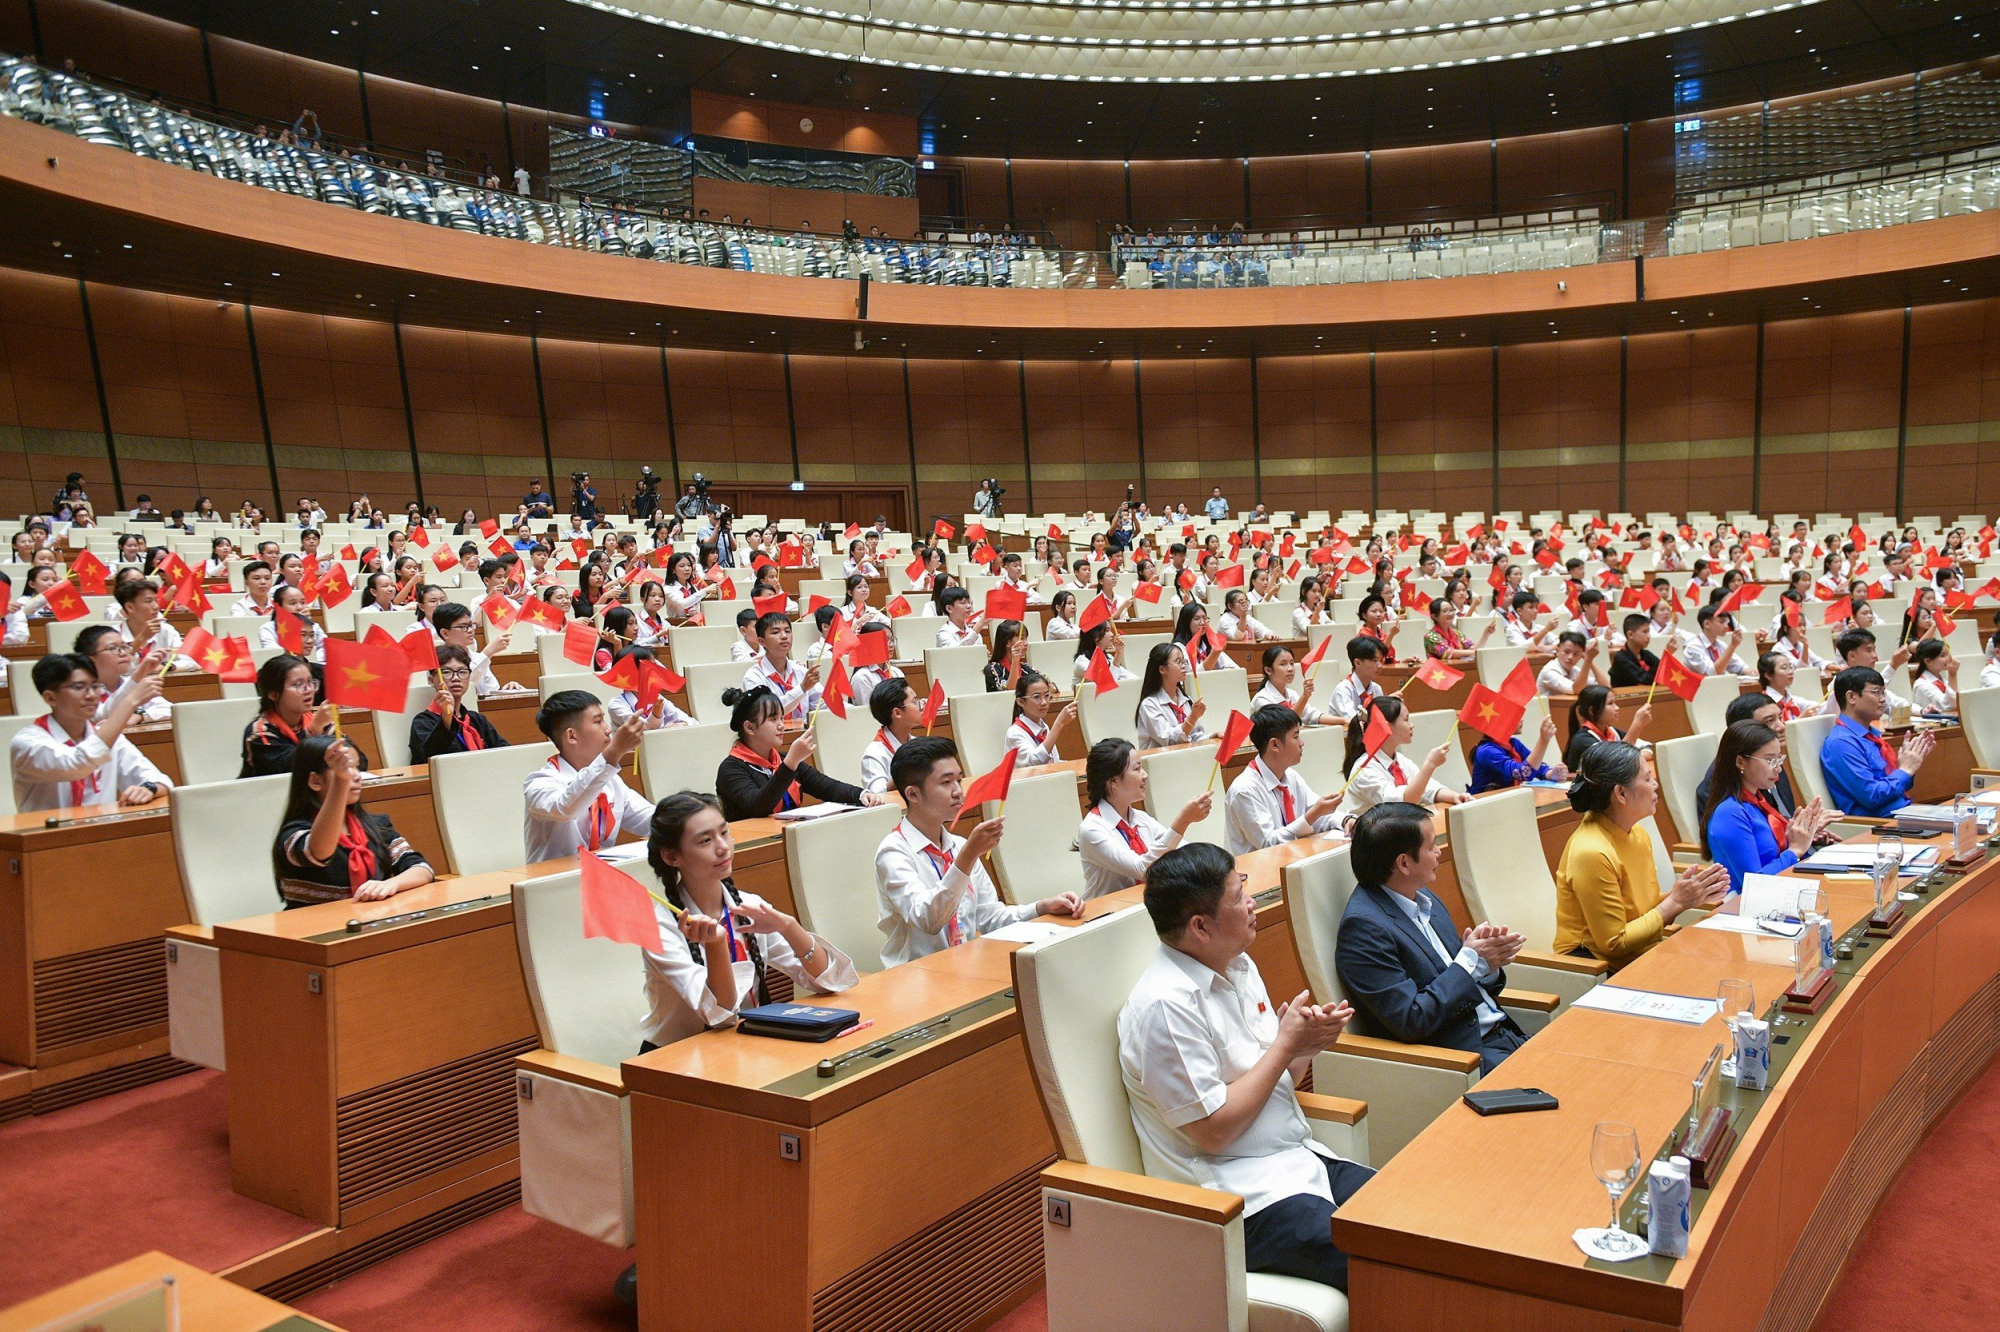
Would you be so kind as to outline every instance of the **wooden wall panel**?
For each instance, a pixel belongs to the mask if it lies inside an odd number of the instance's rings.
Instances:
[[[796,356],[791,357],[793,408],[796,415],[802,480],[808,485],[873,484],[908,486],[910,478],[908,436],[900,361],[881,358]]]
[[[1131,164],[1133,218],[1163,222],[1191,218],[1238,220],[1244,217],[1243,166],[1241,158],[1213,159],[1135,160]]]
[[[241,114],[268,118],[272,132],[291,123],[305,108],[313,109],[323,130],[360,139],[366,135],[357,72],[215,35],[210,36],[210,50],[219,104]]]
[[[30,13],[31,0],[0,0],[0,48],[30,56],[35,50],[34,25]]]
[[[1017,512],[1027,505],[1021,431],[1019,364],[1011,360],[944,360],[910,360],[911,422],[915,436],[924,515],[965,513],[980,478],[995,477],[1009,488],[1008,505]]]
[[[1369,357],[1366,353],[1260,358],[1258,398],[1265,503],[1293,509],[1367,507],[1371,491]],[[1245,501],[1239,487],[1225,491],[1233,501]]]
[[[1803,512],[1826,507],[1842,511],[1889,510],[1894,506],[1901,356],[1902,314],[1892,311],[1768,323],[1765,333],[1762,490],[1765,496],[1786,495],[1786,509]]]
[[[1087,507],[1107,513],[1125,496],[1126,486],[1141,484],[1137,435],[1137,406],[1130,360],[1026,363],[1028,419],[1038,507],[1053,512],[1078,513]]]
[[[1016,217],[1024,224],[1045,225],[1054,233],[1058,245],[1067,249],[1098,249],[1101,224],[1127,218],[1124,165],[1114,161],[1067,161],[1016,159],[1013,163]]]
[[[1623,130],[1615,125],[1498,140],[1496,194],[1503,204],[1565,194],[1620,194],[1623,170]],[[1670,136],[1664,146],[1671,193],[1672,145]]]
[[[1483,142],[1375,151],[1372,156],[1373,206],[1377,213],[1386,215],[1435,207],[1469,210],[1482,210],[1490,201],[1492,188],[1491,149]]]
[[[1994,323],[1995,301],[1986,300],[1948,306],[1920,307],[1912,311],[1907,444],[1904,501],[1907,511],[1948,518],[1976,509],[1983,495],[2000,495],[2000,445],[1987,442],[1985,393],[1989,336]]]
[[[5,311],[3,380],[0,384],[0,453],[18,457],[0,470],[0,491],[12,513],[42,510],[69,471],[84,472],[87,491],[99,507],[106,507],[113,498],[103,426],[85,333],[80,289],[74,281],[0,269],[0,311]]]
[[[35,7],[47,62],[59,66],[66,58],[75,60],[79,69],[119,80],[175,98],[202,103],[210,101],[197,29],[100,0],[36,0]],[[18,43],[10,42],[6,50],[32,55],[32,36],[27,30],[25,2],[15,0],[9,7],[19,16]]]
[[[1490,348],[1478,347],[1381,354],[1377,357],[1377,431],[1380,504],[1387,508],[1437,507],[1449,511],[1491,508],[1492,374]]]
[[[1232,358],[1147,360],[1142,367],[1142,397],[1149,497],[1154,507],[1186,501],[1192,508],[1218,483],[1234,501],[1246,506],[1252,502],[1258,480],[1253,463],[1251,404],[1248,361]]]
[[[433,148],[464,169],[507,175],[507,132],[500,105],[495,101],[372,74],[368,75],[367,90],[370,121],[374,141],[418,154]],[[511,189],[512,181],[502,182]]]
[[[1499,356],[1498,391],[1500,421],[1499,484],[1500,508],[1529,511],[1559,500],[1560,492],[1560,409],[1559,351],[1553,340],[1546,344],[1502,345]]]
[[[317,498],[330,512],[363,492],[388,512],[415,498],[416,489],[393,328],[378,322],[315,316],[262,307],[254,311],[258,351],[281,495],[286,506],[294,507],[301,494]],[[442,503],[442,498],[426,493],[427,501]]]
[[[479,334],[409,326],[402,333],[419,460],[424,472],[426,499],[454,518],[467,505],[484,513],[503,507],[511,512],[532,477],[546,474],[541,415],[536,393],[534,354],[527,337]]]
[[[793,479],[790,425],[786,408],[783,357],[774,354],[751,352],[719,352],[670,349],[668,355],[674,417],[684,482],[697,470],[712,478],[741,482],[788,483]]]
[[[1365,211],[1366,197],[1364,160],[1361,153],[1345,153],[1253,158],[1250,165],[1253,213],[1260,218],[1286,218],[1317,214],[1358,217]]]

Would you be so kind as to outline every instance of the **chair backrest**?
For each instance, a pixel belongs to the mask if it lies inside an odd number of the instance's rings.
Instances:
[[[1206,705],[1204,725],[1211,734],[1218,734],[1231,711],[1248,715],[1250,710],[1248,680],[1248,671],[1228,669],[1203,672],[1189,687],[1198,686],[1198,696]]]
[[[1118,1016],[1133,988],[1158,951],[1159,941],[1144,907],[1136,906],[1097,919],[1016,951],[1013,961],[1018,1005],[1032,1072],[1062,1158],[1140,1174],[1145,1170],[1119,1062]]]
[[[2000,687],[1964,689],[1959,693],[1959,713],[1965,734],[1977,766],[1984,768],[2000,767]]]
[[[986,772],[999,762],[1006,749],[1006,732],[1013,718],[1014,696],[1010,691],[949,695],[948,702],[953,736],[958,747],[962,766],[968,776]]]
[[[1205,842],[1225,847],[1227,826],[1224,793],[1219,776],[1215,774],[1215,747],[1212,743],[1152,752],[1141,758],[1147,777],[1146,809],[1161,823],[1169,823],[1185,804],[1213,784],[1214,796],[1208,817],[1188,827],[1183,842]]]
[[[512,887],[516,935],[524,980],[544,1049],[616,1068],[639,1050],[648,1009],[642,951],[635,945],[584,936],[582,921],[579,871],[573,871],[519,882]],[[644,874],[644,861],[614,863],[615,873]]]
[[[80,618],[67,621],[50,619],[45,626],[45,654],[65,654],[74,652],[76,641],[84,629],[105,622],[100,618]]]
[[[410,731],[413,718],[429,707],[437,692],[422,676],[414,675],[410,679],[404,707],[400,712],[371,712],[382,767],[400,767],[410,764]],[[468,690],[466,695],[472,698],[472,691]]]
[[[949,648],[929,647],[922,649],[927,678],[933,682],[942,681],[947,697],[985,691],[984,667],[989,658],[988,648],[978,645]]]
[[[654,802],[683,789],[714,794],[719,766],[735,743],[735,735],[726,724],[704,723],[694,725],[666,727],[644,733],[637,752],[638,773],[645,792]]]
[[[1682,841],[1698,845],[1701,840],[1700,817],[1696,794],[1699,784],[1716,757],[1719,741],[1716,735],[1697,734],[1658,742],[1654,747],[1655,764],[1661,795]]]
[[[1072,639],[1032,640],[1027,649],[1027,665],[1047,677],[1055,687],[1058,694],[1069,694],[1073,689],[1076,640]]]
[[[1412,713],[1413,741],[1404,749],[1415,759],[1419,761],[1439,745],[1446,745],[1447,760],[1433,776],[1449,789],[1462,792],[1470,786],[1470,774],[1463,746],[1459,742],[1458,718],[1454,711],[1444,709]]]
[[[1297,768],[1308,786],[1315,794],[1326,795],[1342,788],[1346,778],[1342,771],[1346,748],[1346,728],[1335,725],[1305,726],[1302,731],[1302,755]]]
[[[440,756],[429,763],[435,813],[450,872],[467,875],[520,866],[526,862],[525,803],[521,790],[525,777],[556,754],[553,744],[543,743]]]
[[[1501,923],[1524,935],[1530,948],[1548,950],[1554,938],[1556,886],[1542,849],[1536,817],[1535,792],[1526,788],[1518,788],[1448,806],[1449,841],[1463,898],[1473,921]]]
[[[863,699],[846,703],[846,718],[838,717],[828,708],[817,709],[812,720],[813,731],[818,744],[815,766],[828,775],[855,785],[861,785],[861,758],[879,728]]]
[[[189,919],[197,925],[211,925],[284,909],[272,854],[287,803],[291,778],[283,774],[237,780],[232,772],[227,779],[192,785],[177,785],[170,793],[170,826]]]
[[[678,672],[684,673],[687,666],[698,664],[729,661],[734,644],[741,640],[732,615],[727,620],[715,618],[711,613],[707,624],[699,626],[677,626],[668,628],[668,639],[673,663]]]
[[[16,732],[35,721],[33,716],[8,715],[0,717],[0,752],[10,752],[12,740]],[[0,782],[0,816],[10,816],[18,812],[15,800],[13,784],[11,780]]]
[[[1010,787],[1007,804],[1011,835],[1003,836],[991,855],[998,888],[1009,901],[1017,904],[1035,902],[1065,892],[1084,893],[1085,884],[1080,855],[1075,844],[1075,831],[1080,818],[1077,780],[1072,773],[1061,771],[1016,779]]]
[[[353,615],[354,629],[357,640],[366,637],[371,626],[378,625],[393,638],[399,640],[412,631],[417,622],[414,611],[409,609],[399,609],[391,612],[371,611],[355,611]],[[248,636],[254,644],[261,623],[260,619],[249,622],[254,626],[250,630]],[[220,636],[221,631],[217,629],[212,631]]]
[[[847,954],[861,972],[882,970],[881,951],[886,938],[878,924],[880,912],[874,865],[876,850],[900,820],[904,811],[897,805],[887,805],[795,823],[786,830],[785,843],[789,874],[800,922]]]
[[[1652,845],[1656,878],[1660,891],[1664,894],[1674,883],[1676,872],[1669,847],[1655,817],[1650,814],[1637,822],[1636,827],[1644,830],[1648,835]]]
[[[1477,680],[1490,689],[1498,689],[1507,676],[1526,658],[1526,648],[1518,646],[1501,645],[1476,648],[1475,653]]]
[[[578,690],[589,694],[601,700],[607,700],[620,691],[607,684],[596,675],[587,671],[572,670],[563,672],[543,674],[538,678],[538,693],[540,701],[544,703],[555,694],[569,690]]]
[[[1339,927],[1347,904],[1357,885],[1351,866],[1349,845],[1286,864],[1283,871],[1284,894],[1301,968],[1316,1003],[1334,1003],[1346,998],[1336,971],[1336,949]]]
[[[701,722],[728,722],[731,710],[721,702],[722,694],[731,688],[742,688],[748,665],[742,662],[706,662],[689,665],[682,673],[686,679],[689,708]]]
[[[170,709],[172,734],[181,782],[193,785],[234,779],[242,769],[245,730],[258,715],[261,704],[254,698],[228,698],[174,703]]]
[[[32,685],[32,672],[35,660],[10,660],[7,665],[11,703],[15,714],[31,720],[46,714],[50,711],[46,701]]]
[[[1094,685],[1084,684],[1078,686],[1079,721],[1086,745],[1092,745],[1104,739],[1115,737],[1136,743],[1138,734],[1136,720],[1141,680],[1124,681],[1108,692],[1099,693]]]
[[[936,645],[938,629],[946,622],[945,617],[926,614],[908,615],[892,619],[891,632],[894,639],[893,653],[897,660],[922,660],[924,651]]]
[[[1726,714],[1729,704],[1742,693],[1740,678],[1731,674],[1716,674],[1704,678],[1698,687],[1695,697],[1687,703],[1687,711],[1691,727],[1695,732],[1718,737],[1727,728]]]
[[[563,655],[564,634],[545,634],[536,639],[538,673],[543,675],[573,673],[589,669],[586,665],[571,660]]]
[[[1830,797],[1820,760],[1820,750],[1839,717],[1834,714],[1812,714],[1792,720],[1785,728],[1785,749],[1795,797],[1801,807],[1819,798],[1828,809],[1836,807]]]

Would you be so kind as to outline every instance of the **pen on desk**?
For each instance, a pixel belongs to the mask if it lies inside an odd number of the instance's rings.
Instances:
[[[874,1021],[871,1019],[858,1022],[837,1033],[836,1039],[841,1038],[869,1029],[874,1025]]]

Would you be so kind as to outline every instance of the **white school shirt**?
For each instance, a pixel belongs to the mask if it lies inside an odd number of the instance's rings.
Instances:
[[[1052,747],[1051,726],[1044,724],[1039,726],[1023,715],[1015,718],[1006,731],[1006,749],[1019,751],[1018,765],[1033,766],[1058,762],[1061,758]]]
[[[1138,748],[1146,749],[1199,741],[1207,735],[1202,723],[1188,721],[1193,704],[1184,691],[1180,692],[1177,703],[1162,688],[1140,702],[1137,714]]]
[[[1558,660],[1551,659],[1542,669],[1537,678],[1537,691],[1544,696],[1577,693],[1590,677],[1588,662],[1580,658],[1574,672],[1565,671]]]
[[[1252,710],[1270,705],[1287,706],[1300,716],[1302,723],[1309,726],[1317,724],[1327,714],[1315,705],[1308,704],[1301,708],[1299,701],[1301,691],[1282,692],[1268,680],[1250,700]]]
[[[1749,676],[1754,674],[1734,652],[1725,662],[1718,659],[1719,646],[1698,634],[1686,636],[1681,646],[1681,660],[1696,674],[1706,676],[1722,673]]]
[[[1089,899],[1120,891],[1142,881],[1150,865],[1161,855],[1179,845],[1182,837],[1135,805],[1125,823],[1134,830],[1147,849],[1143,853],[1135,851],[1118,829],[1119,819],[1109,801],[1102,801],[1084,816],[1078,828],[1077,840],[1085,881],[1084,898]]]
[[[325,631],[314,621],[308,619],[304,622],[302,637],[305,648],[304,659],[317,664],[324,664],[325,654]],[[283,647],[278,638],[278,626],[274,615],[260,625],[258,631],[258,647],[268,650],[279,650]],[[169,625],[162,633],[172,630]]]
[[[1307,785],[1295,764],[1281,779],[1273,776],[1258,757],[1229,786],[1226,798],[1226,847],[1234,856],[1316,834],[1335,832],[1339,827],[1337,814],[1325,814],[1316,822],[1309,822],[1305,815],[1318,798]],[[1293,817],[1285,818],[1283,802],[1276,791],[1282,784],[1292,795]]]
[[[1280,1020],[1254,962],[1244,953],[1220,973],[1163,942],[1118,1014],[1119,1062],[1145,1174],[1242,1196],[1246,1216],[1288,1198],[1309,1194],[1333,1202],[1323,1158],[1340,1159],[1315,1139],[1297,1100],[1289,1069],[1281,1074],[1255,1120],[1218,1154],[1204,1153],[1183,1130],[1184,1125],[1209,1117],[1226,1104],[1230,1085],[1253,1069],[1275,1041]]]
[[[171,703],[162,695],[156,696],[140,706],[133,714],[133,722],[163,722],[171,720]],[[93,722],[101,721],[109,712],[114,704],[129,688],[133,687],[139,677],[129,672],[126,679],[106,695],[93,716]]]
[[[858,562],[852,559],[848,559],[843,562],[844,575],[849,577],[857,575],[869,577],[881,577],[881,572],[874,564],[864,559]]]
[[[1058,617],[1052,617],[1044,630],[1045,640],[1074,640],[1080,637],[1076,622]]]
[[[1091,657],[1079,655],[1073,661],[1073,681],[1082,681],[1089,669]],[[1118,663],[1108,663],[1115,681],[1120,684],[1140,678]]]
[[[1912,677],[1913,704],[1918,711],[1929,713],[1956,713],[1958,709],[1958,692],[1927,671]]]
[[[1225,612],[1218,617],[1217,628],[1228,639],[1236,641],[1240,631],[1247,627],[1251,636],[1249,641],[1256,642],[1275,640],[1279,635],[1253,616],[1247,615],[1240,620],[1231,613]]]
[[[1400,801],[1404,790],[1417,775],[1418,765],[1410,760],[1378,752],[1357,762],[1349,779],[1343,800],[1334,817],[1340,827],[1350,827],[1353,820],[1366,810],[1387,801]],[[1430,804],[1450,789],[1433,777],[1425,786],[1422,803]]]
[[[1525,647],[1546,647],[1552,645],[1556,634],[1553,630],[1538,636],[1531,634],[1532,622],[1525,622],[1516,614],[1510,611],[1501,615],[1500,623],[1507,645]]]
[[[979,645],[982,640],[978,628],[969,621],[961,628],[948,620],[937,629],[936,645],[941,648],[946,648]]]
[[[1772,646],[1771,651],[1792,662],[1796,668],[1822,670],[1832,665],[1830,661],[1813,652],[1809,645],[1804,649],[1803,660],[1788,638],[1778,637]]]
[[[1294,630],[1294,636],[1303,638],[1308,636],[1309,625],[1328,622],[1323,608],[1316,614],[1302,605],[1295,607],[1291,617]]]
[[[680,927],[680,917],[660,902],[653,903],[661,931],[662,949],[644,951],[645,988],[649,1011],[642,1028],[644,1039],[660,1047],[706,1030],[733,1024],[741,1010],[761,1002],[755,992],[756,966],[741,957],[733,963],[737,992],[736,1004],[726,1008],[709,989],[706,959],[697,963]],[[859,977],[851,959],[820,936],[811,936],[827,963],[820,977],[811,977],[781,932],[757,933],[755,937],[767,974],[773,971],[789,976],[801,992],[824,994],[840,992],[858,983]],[[766,906],[765,901],[751,892],[738,892],[744,906]],[[747,955],[747,941],[739,934],[738,943]],[[726,942],[702,947],[729,947]]]
[[[632,646],[651,646],[665,640],[667,636],[668,623],[666,617],[653,618],[646,612],[640,609],[635,615],[635,631]]]
[[[733,662],[746,663],[755,660],[761,651],[740,638],[731,645],[729,660]]]
[[[1036,905],[1010,906],[1000,898],[983,865],[977,863],[969,875],[954,863],[965,840],[945,830],[941,851],[949,866],[942,870],[924,848],[934,845],[905,818],[879,845],[875,860],[878,895],[878,926],[886,936],[881,959],[885,968],[937,952],[1006,925],[1034,918]]]
[[[635,691],[625,690],[613,694],[604,702],[612,728],[619,727],[637,711],[639,699]],[[658,703],[661,710],[657,724],[649,719],[646,729],[663,729],[667,727],[695,724],[695,719],[677,707],[671,699],[662,695]]]
[[[666,582],[663,586],[665,594],[664,608],[669,619],[685,620],[699,616],[701,603],[713,590],[709,585],[697,584],[690,586]]]
[[[809,669],[797,662],[788,662],[782,674],[775,672],[767,654],[760,654],[746,669],[742,688],[747,691],[766,686],[781,699],[786,719],[804,721],[819,704],[821,691],[817,684],[809,691],[802,686]]]
[[[905,678],[904,673],[892,663],[855,667],[848,673],[853,703],[866,711],[874,689],[887,680]]]
[[[862,788],[865,792],[886,793],[890,787],[890,768],[895,753],[902,745],[885,728],[881,728],[865,748],[861,760]]]
[[[9,749],[17,811],[27,813],[73,807],[114,807],[123,789],[148,782],[163,792],[175,785],[122,734],[109,746],[90,727],[81,740],[71,740],[51,715],[45,714],[16,732]]]
[[[258,616],[270,616],[275,608],[275,598],[260,609],[251,596],[246,594],[233,604],[230,614],[237,617]]]
[[[7,646],[18,646],[29,642],[29,620],[33,618],[48,618],[49,614],[46,605],[46,598],[40,594],[35,594],[18,603],[6,613],[4,636],[0,636],[0,644]]]
[[[1328,711],[1344,722],[1350,720],[1361,708],[1366,698],[1381,698],[1384,692],[1378,684],[1363,686],[1358,675],[1351,673],[1336,684],[1328,703]]]
[[[649,831],[654,806],[629,788],[616,768],[600,756],[579,771],[558,754],[529,774],[524,781],[526,854],[529,864],[575,856],[581,847],[590,846],[592,816],[600,795],[609,802],[609,829],[599,828],[598,850],[613,844],[619,830],[644,838]]]
[[[1988,657],[1982,666],[1979,678],[1979,688],[2000,687],[2000,662]]]
[[[491,667],[491,655],[480,648],[469,649],[470,667],[472,674],[472,687],[476,698],[484,698],[502,692],[502,687]]]

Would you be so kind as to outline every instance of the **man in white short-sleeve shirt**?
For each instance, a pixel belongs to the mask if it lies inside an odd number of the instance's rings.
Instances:
[[[1209,843],[1191,843],[1165,853],[1148,870],[1144,902],[1162,941],[1158,952],[1135,986],[1118,1019],[1120,1066],[1147,1175],[1235,1193],[1243,1197],[1246,1270],[1294,1276],[1346,1290],[1347,1258],[1331,1242],[1329,1218],[1375,1172],[1341,1158],[1314,1139],[1294,1088],[1315,1054],[1331,1046],[1353,1013],[1345,1002],[1315,1007],[1304,992],[1282,1007],[1272,1002],[1247,951],[1256,934],[1255,907],[1229,854]]]

